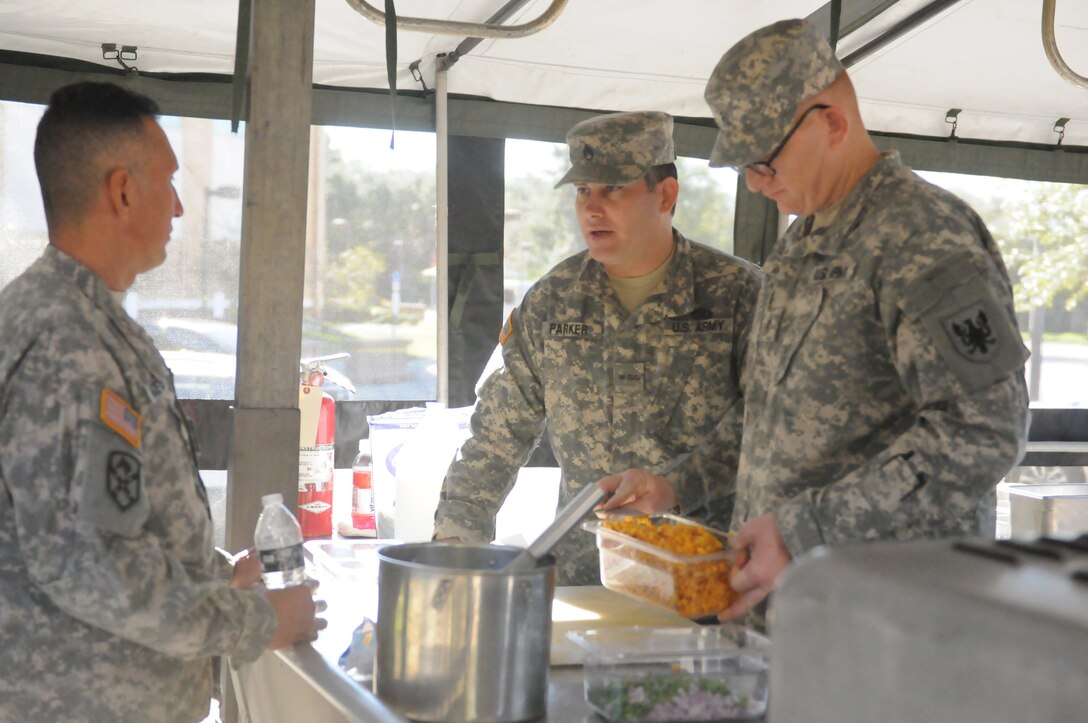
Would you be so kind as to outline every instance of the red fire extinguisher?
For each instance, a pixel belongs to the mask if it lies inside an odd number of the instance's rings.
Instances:
[[[299,396],[300,420],[299,473],[298,492],[298,517],[304,539],[332,535],[332,528],[335,439],[335,400],[322,389],[328,372],[324,369],[324,361],[343,357],[347,354],[340,354],[303,361]],[[348,389],[354,393],[354,388],[347,382]]]

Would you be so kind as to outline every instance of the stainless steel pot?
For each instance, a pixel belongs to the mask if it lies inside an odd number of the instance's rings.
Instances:
[[[379,553],[379,607],[376,631],[375,694],[407,717],[423,721],[513,722],[534,718],[545,714],[551,631],[551,608],[555,585],[555,560],[548,554],[530,569],[515,571],[501,569],[521,552],[518,548],[481,544],[455,544],[431,542],[384,547]]]

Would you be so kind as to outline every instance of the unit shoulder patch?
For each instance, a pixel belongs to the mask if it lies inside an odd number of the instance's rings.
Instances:
[[[973,362],[986,362],[993,357],[999,344],[999,340],[991,324],[985,306],[981,304],[975,304],[953,312],[942,319],[942,324],[954,348],[963,358]]]
[[[121,451],[113,451],[108,454],[106,466],[106,488],[109,495],[120,510],[124,512],[131,508],[139,502],[141,495],[141,462],[136,456],[130,453]]]

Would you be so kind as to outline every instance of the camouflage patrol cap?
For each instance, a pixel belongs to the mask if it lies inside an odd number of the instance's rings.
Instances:
[[[843,72],[844,68],[825,39],[811,23],[800,18],[777,22],[751,33],[728,50],[716,66],[707,84],[704,96],[713,113],[720,130],[711,153],[710,167],[740,167],[767,157],[788,132],[801,103],[825,89]]]
[[[595,183],[611,185],[624,185],[640,179],[654,166],[670,163],[675,160],[672,117],[665,113],[654,111],[605,114],[585,120],[572,127],[566,137],[572,167],[554,187],[569,183]]]

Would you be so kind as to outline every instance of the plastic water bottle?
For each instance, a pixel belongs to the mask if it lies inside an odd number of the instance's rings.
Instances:
[[[372,536],[376,536],[375,502],[372,484],[372,458],[369,446],[369,439],[361,439],[359,443],[359,451],[352,465],[353,487],[353,498],[351,518],[353,528],[358,531],[368,533]]]
[[[302,532],[298,521],[283,503],[282,494],[275,493],[262,496],[263,509],[259,516],[254,535],[254,542],[258,553],[261,573],[265,586],[271,590],[301,585],[305,579]]]

